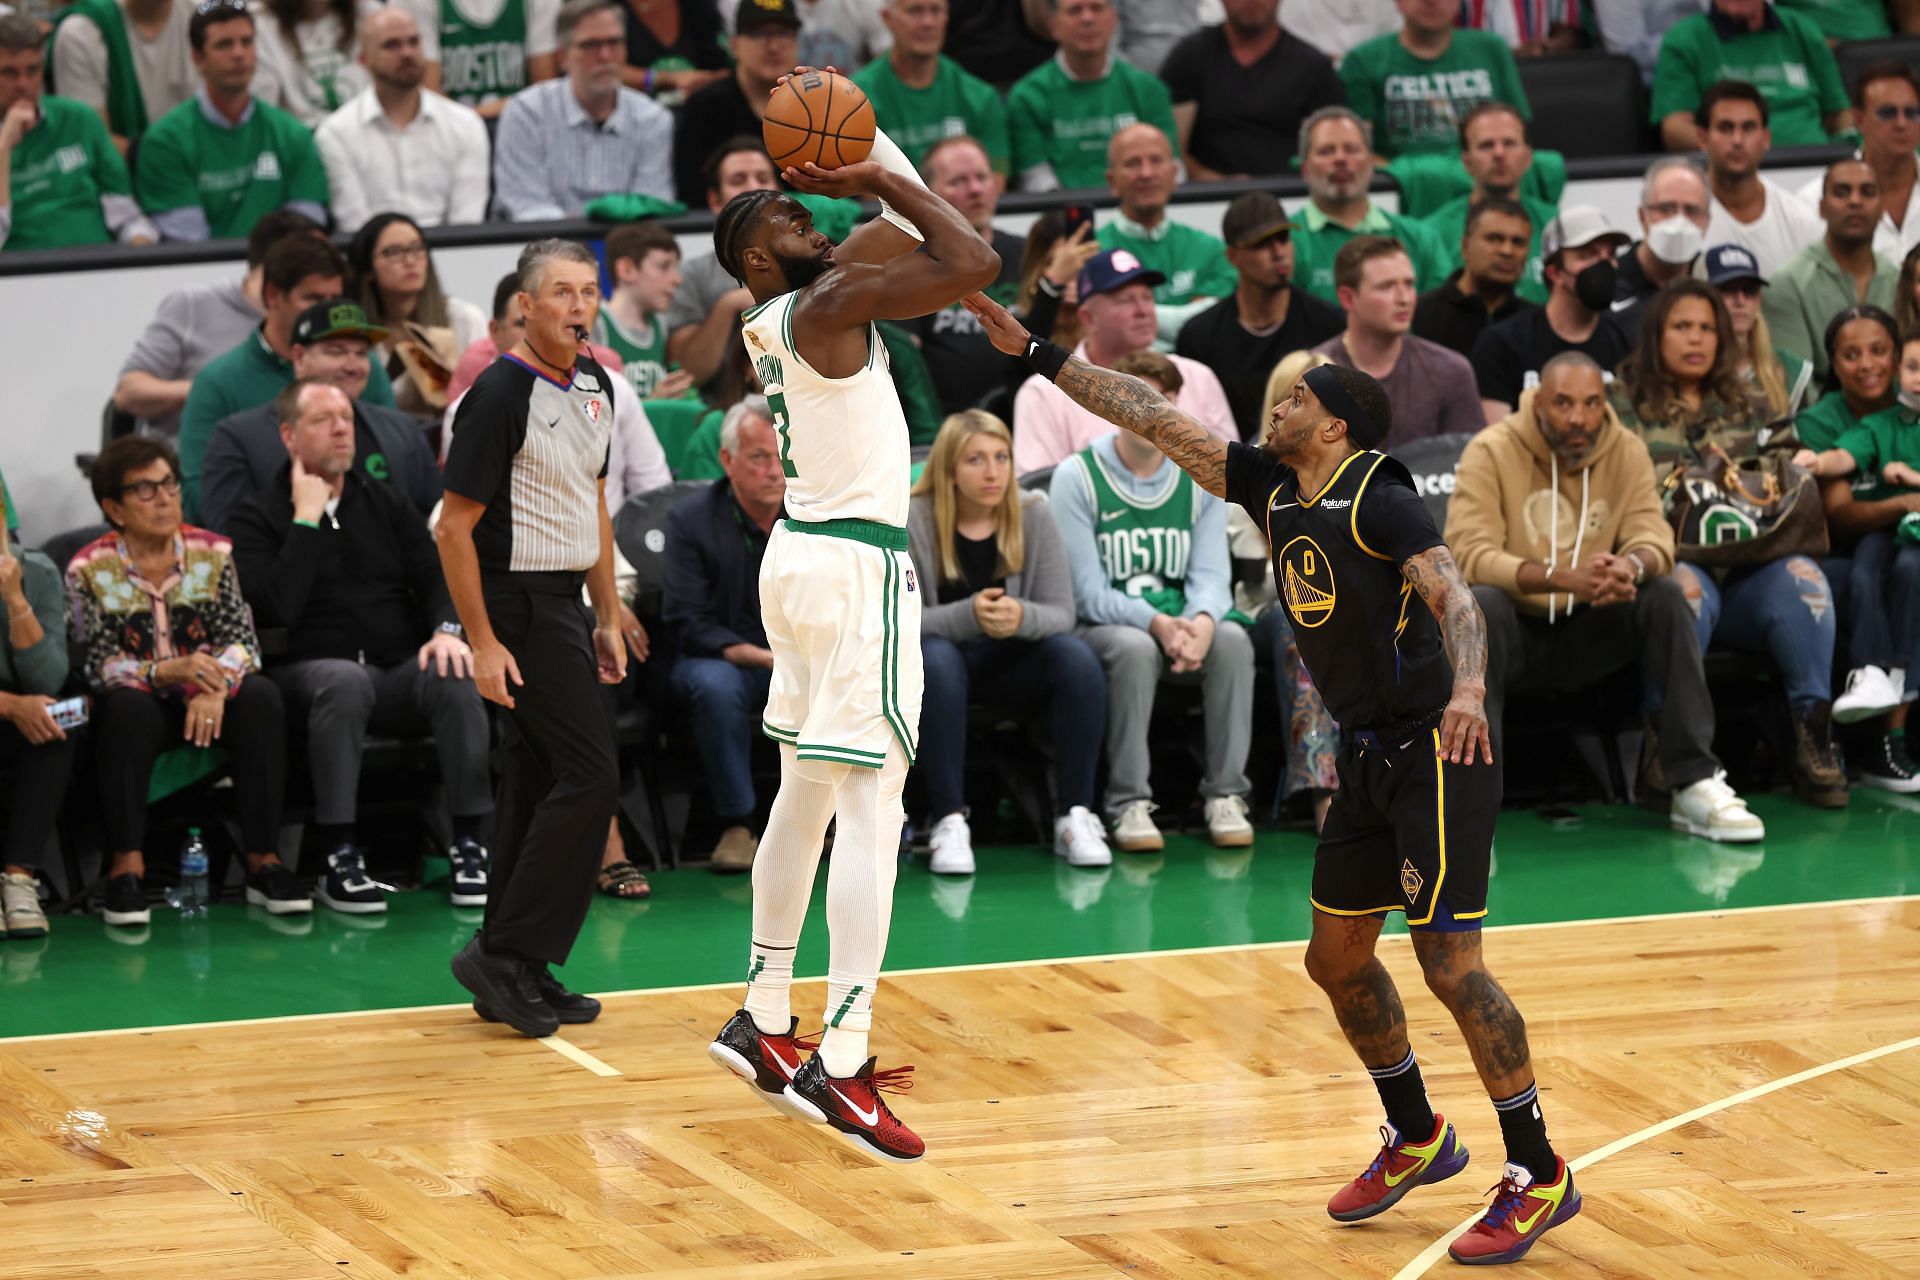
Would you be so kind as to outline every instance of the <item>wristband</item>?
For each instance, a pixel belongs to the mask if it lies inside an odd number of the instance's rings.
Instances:
[[[1036,373],[1051,381],[1055,380],[1072,353],[1050,341],[1030,336],[1028,346],[1022,357],[1023,361]]]
[[[1050,298],[1058,300],[1064,296],[1064,286],[1056,284],[1048,277],[1043,274],[1036,281],[1036,288]]]
[[[644,70],[642,91],[649,94],[653,91],[654,81],[654,71],[652,67],[649,67]]]
[[[317,530],[319,526],[317,521],[295,517],[291,522],[294,524]]]

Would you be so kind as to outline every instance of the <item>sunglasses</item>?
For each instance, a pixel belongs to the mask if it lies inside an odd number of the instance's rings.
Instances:
[[[1908,122],[1920,122],[1920,105],[1911,105],[1899,106],[1888,104],[1874,108],[1874,116],[1881,121],[1890,123],[1902,119]]]

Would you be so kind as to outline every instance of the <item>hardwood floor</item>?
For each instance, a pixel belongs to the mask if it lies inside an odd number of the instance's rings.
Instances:
[[[883,988],[875,1044],[884,1065],[915,1062],[918,1088],[897,1102],[933,1153],[917,1167],[881,1165],[816,1128],[780,1117],[704,1058],[703,1043],[734,1006],[735,989],[620,996],[566,1039],[620,1074],[608,1077],[458,1008],[0,1043],[0,1276],[235,1279],[325,1276],[606,1280],[622,1277],[985,1277],[1394,1276],[1472,1212],[1503,1161],[1497,1125],[1455,1030],[1424,990],[1402,937],[1382,946],[1406,999],[1430,1092],[1475,1154],[1471,1169],[1369,1225],[1340,1229],[1324,1217],[1324,1199],[1372,1156],[1379,1105],[1302,968],[1299,945],[906,975]],[[1920,1033],[1920,900],[1494,931],[1487,942],[1493,968],[1527,1015],[1551,1133],[1570,1159],[1702,1105]],[[1624,1148],[1577,1174],[1587,1207],[1509,1274],[1584,1277],[1903,1276],[1920,1270],[1920,1045],[1794,1083]],[[796,1007],[818,1016],[821,984],[796,987]]]

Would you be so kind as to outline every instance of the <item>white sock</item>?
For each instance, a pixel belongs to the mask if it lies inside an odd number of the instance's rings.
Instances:
[[[838,825],[828,884],[827,915],[830,937],[830,962],[824,1033],[820,1053],[826,1074],[840,1079],[854,1075],[868,1058],[867,1041],[872,1019],[872,1000],[887,945],[904,810],[901,798],[907,769],[904,752],[894,740],[881,770],[851,769],[836,793]]]
[[[797,761],[793,745],[781,744],[782,781],[756,852],[753,870],[752,927],[746,1007],[761,1033],[785,1035],[791,1026],[790,992],[795,952],[811,894],[826,828],[833,817],[836,783],[850,766]]]

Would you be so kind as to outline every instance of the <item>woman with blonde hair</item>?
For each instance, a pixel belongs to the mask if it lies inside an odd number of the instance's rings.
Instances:
[[[1811,363],[1774,346],[1763,312],[1761,292],[1768,282],[1758,274],[1757,260],[1743,246],[1729,245],[1710,248],[1704,256],[1707,282],[1724,302],[1730,321],[1731,347],[1737,373],[1750,398],[1765,405],[1767,415],[1776,419],[1790,416],[1805,405],[1813,374]]]
[[[1249,631],[1257,653],[1269,655],[1277,689],[1280,713],[1288,735],[1287,763],[1282,790],[1287,801],[1306,793],[1311,799],[1316,828],[1324,818],[1338,784],[1335,768],[1339,734],[1299,655],[1285,609],[1275,607],[1277,595],[1264,531],[1236,504],[1229,504],[1229,535],[1235,560],[1259,561],[1265,568],[1264,580],[1256,585],[1238,584],[1235,589],[1237,610],[1255,619]],[[1275,406],[1292,393],[1293,386],[1309,369],[1333,363],[1327,356],[1301,349],[1278,362],[1267,382],[1257,434],[1249,443],[1258,444],[1264,439]]]
[[[927,790],[932,829],[930,870],[943,874],[971,874],[976,866],[963,798],[968,703],[983,702],[1008,711],[1050,707],[1056,798],[1054,852],[1075,866],[1105,866],[1112,862],[1104,828],[1093,811],[1095,770],[1103,737],[1106,701],[1104,672],[1092,649],[1074,633],[1076,614],[1067,554],[1042,495],[1020,490],[1013,475],[1011,434],[1004,421],[974,408],[948,417],[941,426],[923,473],[914,487],[908,519],[911,558],[924,595],[921,628],[925,679],[918,768]]]

